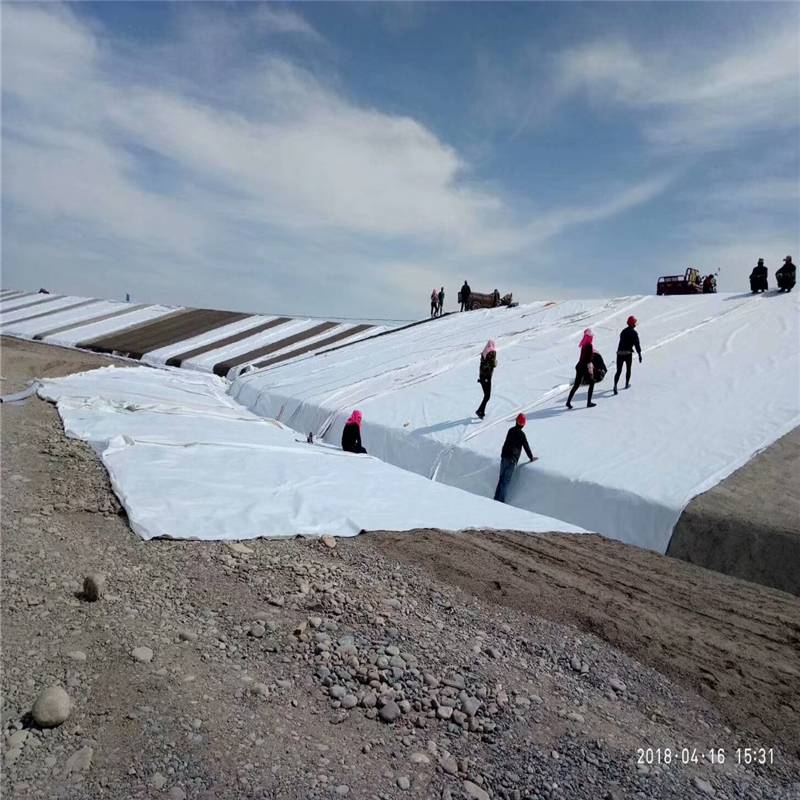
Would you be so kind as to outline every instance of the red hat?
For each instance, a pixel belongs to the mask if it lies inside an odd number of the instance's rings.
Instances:
[[[526,423],[526,416],[522,413],[521,413],[516,417],[516,422],[520,427],[524,427]]]
[[[627,324],[630,326],[635,326],[637,323],[637,317],[630,315],[627,320]]]

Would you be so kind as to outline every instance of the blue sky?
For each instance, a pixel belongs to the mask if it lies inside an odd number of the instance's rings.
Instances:
[[[445,284],[451,300],[465,277],[475,290],[513,291],[518,300],[653,292],[656,276],[693,266],[720,272],[720,289],[738,291],[759,256],[774,270],[786,254],[800,255],[800,76],[797,69],[800,5],[760,3],[305,3],[299,4],[110,2],[66,4],[2,4],[3,284],[86,294],[249,310],[348,316],[410,318],[425,313],[431,287]]]

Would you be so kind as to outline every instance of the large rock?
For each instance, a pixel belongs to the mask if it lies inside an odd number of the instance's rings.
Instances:
[[[51,686],[44,690],[35,701],[31,714],[34,720],[40,727],[47,728],[59,726],[68,719],[72,709],[72,703],[70,697],[61,686]]]
[[[93,602],[101,599],[105,591],[106,577],[99,573],[93,573],[85,576],[83,586],[83,595],[84,599]]]

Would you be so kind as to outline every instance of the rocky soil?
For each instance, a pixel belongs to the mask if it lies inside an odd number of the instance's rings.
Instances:
[[[725,798],[800,798],[800,763],[789,741],[758,736],[689,688],[685,688],[591,634],[480,595],[370,539],[229,543],[140,541],[128,528],[99,461],[84,444],[64,439],[56,409],[34,398],[22,405],[2,406],[2,789],[4,796],[26,798],[390,798],[574,800]],[[18,389],[26,377],[85,369],[108,361],[73,352],[4,342],[2,393]],[[773,747],[772,764],[736,764],[735,748]],[[671,762],[638,763],[638,748],[671,748]],[[709,764],[710,749],[725,749],[725,764]]]

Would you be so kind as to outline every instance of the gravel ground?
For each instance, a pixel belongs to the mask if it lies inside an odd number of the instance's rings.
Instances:
[[[792,748],[735,725],[707,700],[593,635],[532,614],[528,607],[501,604],[376,543],[376,536],[347,541],[261,541],[235,544],[138,540],[127,527],[100,463],[83,443],[65,440],[55,408],[36,399],[0,408],[2,431],[2,703],[4,796],[26,798],[396,798],[618,800],[625,798],[800,798],[800,763]],[[61,374],[106,363],[105,359],[33,345],[4,343],[2,392],[17,389],[28,377]],[[736,765],[735,747],[774,747],[774,764]],[[637,749],[672,748],[670,763],[637,764]],[[69,698],[67,708],[35,701],[50,686],[62,686]],[[709,749],[725,749],[725,764],[708,764]]]

